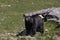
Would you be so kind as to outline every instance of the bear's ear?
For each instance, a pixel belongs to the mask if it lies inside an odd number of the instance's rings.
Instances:
[[[25,17],[31,16],[28,14],[23,14],[24,18]]]
[[[23,17],[25,17],[25,14],[23,14]]]

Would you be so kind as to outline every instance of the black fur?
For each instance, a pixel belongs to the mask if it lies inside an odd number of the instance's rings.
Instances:
[[[41,18],[37,15],[33,15],[35,16],[28,17],[25,18],[25,24],[27,34],[32,36],[36,34],[36,30],[37,31],[41,32],[42,35],[44,32],[44,23],[42,19],[43,18]],[[28,19],[27,21],[26,18]]]
[[[42,18],[38,15],[33,15],[35,16],[26,16],[25,19],[25,26],[26,30],[24,30],[20,33],[18,34],[22,36],[23,35],[28,35],[33,36],[37,33],[35,32],[40,32],[42,36],[44,33],[44,22]],[[24,34],[24,32],[25,32],[25,33]]]

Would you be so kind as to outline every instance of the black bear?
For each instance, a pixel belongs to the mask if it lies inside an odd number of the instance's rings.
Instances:
[[[24,35],[28,35],[33,36],[37,33],[35,32],[40,32],[43,36],[44,32],[44,21],[42,15],[34,15],[32,16],[24,16],[25,18],[25,27],[26,29],[22,31],[22,32],[17,35],[18,36],[19,35],[23,36]]]
[[[35,35],[36,31],[42,32],[40,33],[43,34],[44,32],[44,22],[41,15],[34,15],[32,16],[25,17],[25,25],[27,34],[32,36]]]

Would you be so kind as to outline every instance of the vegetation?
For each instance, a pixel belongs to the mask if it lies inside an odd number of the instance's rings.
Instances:
[[[54,7],[60,7],[60,0],[0,0],[0,32],[1,36],[0,34],[0,40],[13,40],[14,39],[15,40],[14,36],[12,36],[16,33],[17,33],[24,29],[24,23],[23,18],[24,20],[23,15],[24,13],[31,12],[38,10],[49,8]],[[45,31],[45,36],[43,37],[47,37],[43,40],[54,40],[53,36],[58,32],[60,32],[60,27],[59,29],[55,29],[56,25],[54,22],[49,21],[45,23],[45,29],[48,29],[50,31],[46,32]],[[36,35],[38,40],[42,39],[40,38],[40,34],[38,32]],[[9,36],[9,33],[14,33],[14,34],[10,34]],[[20,40],[19,36],[17,40]],[[12,37],[13,39],[10,38]],[[22,39],[23,40],[26,38]],[[8,34],[8,35],[7,36],[7,34]],[[50,36],[49,37],[49,35],[50,35]]]

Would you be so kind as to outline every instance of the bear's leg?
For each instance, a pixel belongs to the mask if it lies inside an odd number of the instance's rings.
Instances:
[[[16,36],[22,36],[26,35],[26,29],[22,30],[24,31],[19,32]]]
[[[30,36],[33,37],[36,33],[36,27],[35,26],[31,29],[30,34]]]

